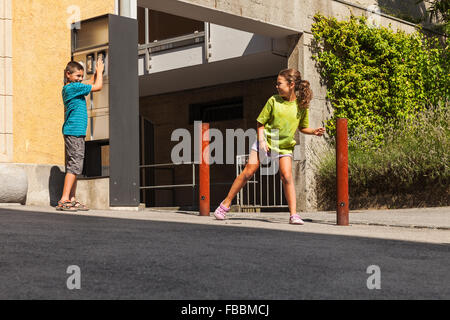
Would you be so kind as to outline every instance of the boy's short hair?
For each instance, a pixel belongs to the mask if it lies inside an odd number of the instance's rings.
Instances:
[[[70,61],[67,65],[64,71],[64,84],[68,83],[67,82],[66,74],[67,72],[71,74],[77,71],[81,71],[80,70],[84,71],[84,69],[83,65],[75,61]]]

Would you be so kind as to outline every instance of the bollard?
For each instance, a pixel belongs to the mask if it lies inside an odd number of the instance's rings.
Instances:
[[[338,117],[336,126],[337,130],[336,135],[336,164],[337,186],[337,225],[344,226],[349,226],[349,205],[348,182],[348,138],[347,119]]]
[[[200,159],[199,172],[199,210],[200,216],[210,216],[210,179],[209,156],[209,123],[202,123],[201,126]]]

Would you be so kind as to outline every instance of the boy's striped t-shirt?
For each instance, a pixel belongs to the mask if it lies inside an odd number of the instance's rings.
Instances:
[[[81,136],[85,136],[86,134],[88,117],[85,96],[91,93],[92,85],[87,85],[80,82],[73,82],[64,86],[62,90],[62,95],[65,108],[65,119],[62,130],[64,135]]]

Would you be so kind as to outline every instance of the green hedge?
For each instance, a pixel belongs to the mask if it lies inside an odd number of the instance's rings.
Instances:
[[[352,17],[347,21],[339,21],[316,14],[314,18],[315,22],[312,27],[314,38],[315,58],[322,78],[327,86],[327,98],[331,101],[334,111],[333,117],[327,122],[326,128],[329,135],[334,136],[336,119],[340,117],[348,118],[350,145],[369,143],[376,147],[383,144],[386,129],[397,127],[398,123],[411,117],[431,106],[448,105],[450,93],[449,50],[448,41],[445,47],[439,44],[439,40],[432,38],[428,39],[418,31],[409,35],[402,31],[394,32],[391,28],[373,27],[368,24],[365,17]],[[357,135],[359,140],[352,139]]]

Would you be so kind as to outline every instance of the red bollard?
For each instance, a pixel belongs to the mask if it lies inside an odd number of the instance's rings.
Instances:
[[[210,216],[210,180],[209,157],[209,123],[202,123],[201,132],[200,154],[199,177],[199,210],[200,216]]]
[[[349,226],[349,204],[348,181],[348,134],[347,119],[338,117],[336,127],[337,127],[336,138],[336,163],[337,185],[337,225],[344,226]]]

